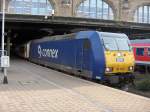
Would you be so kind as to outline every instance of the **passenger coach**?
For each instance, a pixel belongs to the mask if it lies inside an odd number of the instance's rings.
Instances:
[[[131,44],[133,48],[135,59],[137,61],[135,61],[137,65],[150,65],[150,39],[142,39],[144,40],[141,39],[139,40],[132,40],[131,43],[133,44]]]

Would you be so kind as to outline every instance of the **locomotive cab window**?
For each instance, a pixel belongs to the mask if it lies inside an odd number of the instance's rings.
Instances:
[[[104,47],[106,51],[110,50],[111,51],[130,51],[131,49],[129,45],[129,43],[127,39],[126,38],[122,38],[116,37],[118,38],[114,37],[103,37],[103,41]]]
[[[105,37],[107,38],[104,37],[103,39],[104,47],[106,51],[110,51],[108,50],[113,51],[118,50],[118,48],[116,42],[113,38],[109,38]]]
[[[131,48],[127,39],[125,38],[118,38],[114,39],[116,40],[119,50],[124,51],[131,51]]]
[[[139,56],[144,56],[144,48],[137,48],[136,51],[136,55]]]

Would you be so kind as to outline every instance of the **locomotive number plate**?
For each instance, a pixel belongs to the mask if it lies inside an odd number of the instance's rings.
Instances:
[[[117,57],[116,62],[124,62],[124,58],[118,58]]]

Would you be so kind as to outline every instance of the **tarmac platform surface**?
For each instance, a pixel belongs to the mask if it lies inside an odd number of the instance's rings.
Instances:
[[[150,112],[150,98],[147,98],[129,93],[119,90],[104,86],[105,85],[98,84],[72,76],[44,67],[31,63],[27,61],[18,59],[18,60],[11,60],[11,66],[8,70],[8,84],[3,86],[2,81],[3,75],[4,74],[0,73],[1,84],[0,82],[0,112]]]

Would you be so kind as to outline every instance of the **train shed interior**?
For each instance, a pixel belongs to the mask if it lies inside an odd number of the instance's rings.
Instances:
[[[36,17],[33,16],[17,15],[16,16],[6,15],[6,19],[5,26],[6,24],[5,31],[5,48],[8,49],[12,49],[10,50],[12,54],[14,52],[14,48],[19,45],[35,39],[41,38],[48,35],[50,36],[55,35],[61,35],[65,34],[72,33],[84,30],[94,30],[106,32],[111,32],[124,33],[128,35],[130,39],[140,39],[149,38],[150,36],[149,31],[150,33],[149,26],[150,25],[137,23],[122,22],[118,22],[105,20],[89,19],[76,18],[62,17],[49,18],[45,20],[44,16]],[[1,27],[0,30],[1,32]],[[44,21],[43,19],[44,17]],[[1,22],[0,24],[1,26]],[[1,39],[0,41],[1,43]]]

